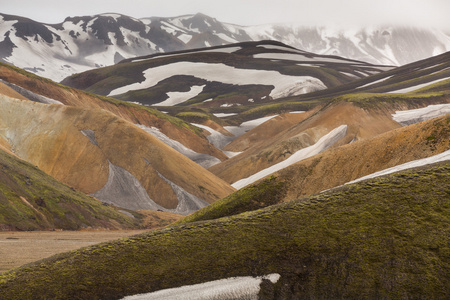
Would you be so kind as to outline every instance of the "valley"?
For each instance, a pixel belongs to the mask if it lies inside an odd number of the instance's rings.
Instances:
[[[0,13],[0,184],[0,293],[5,299],[142,299],[164,295],[198,297],[192,290],[203,289],[203,299],[230,297],[260,299],[443,299],[450,294],[450,277],[448,273],[450,186],[450,36],[436,30],[398,27],[367,28],[344,32],[320,28],[302,28],[289,25],[240,26],[223,23],[203,14],[166,18],[135,18],[113,13],[68,18],[61,24],[51,25]]]

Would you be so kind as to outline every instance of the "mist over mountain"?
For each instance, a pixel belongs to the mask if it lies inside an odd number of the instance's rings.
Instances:
[[[138,19],[118,14],[107,14],[66,18],[64,22],[54,25],[43,24],[23,17],[0,14],[0,60],[25,69],[39,75],[59,81],[70,75],[91,69],[114,64],[124,59],[157,53],[214,46],[247,41],[272,40],[279,41],[299,49],[319,54],[336,55],[375,64],[401,65],[429,57],[450,50],[450,34],[436,29],[393,26],[347,29],[338,29],[323,27],[308,27],[290,24],[273,24],[254,26],[245,26],[223,23],[214,18],[198,13],[198,14],[167,18],[157,17]]]

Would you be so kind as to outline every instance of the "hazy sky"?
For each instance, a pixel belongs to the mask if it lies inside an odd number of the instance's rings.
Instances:
[[[215,18],[220,21],[242,25],[254,25],[270,23],[280,23],[293,22],[308,25],[325,25],[330,24],[343,26],[405,23],[411,25],[440,27],[450,29],[450,0],[227,0],[221,1],[215,0],[88,0],[0,0],[0,12],[27,17],[44,23],[61,23],[67,16],[80,16],[111,12],[119,13],[138,18],[154,16],[169,17],[200,12]]]

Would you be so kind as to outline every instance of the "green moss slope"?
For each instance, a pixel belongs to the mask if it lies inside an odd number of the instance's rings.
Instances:
[[[414,169],[366,181],[314,196],[231,217],[176,226],[129,238],[90,247],[53,257],[6,273],[0,277],[0,293],[6,299],[117,299],[127,295],[242,275],[258,275],[276,272],[281,273],[281,279],[273,288],[268,298],[279,299],[296,297],[301,299],[447,299],[450,294],[450,225],[450,162],[418,169]]]
[[[75,230],[85,228],[108,228],[113,229],[138,227],[138,220],[130,217],[120,212],[114,207],[104,205],[100,201],[74,190],[46,174],[36,167],[0,150],[0,230],[47,230],[56,229]]]

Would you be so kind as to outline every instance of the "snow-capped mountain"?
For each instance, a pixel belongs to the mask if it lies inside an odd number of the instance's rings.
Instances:
[[[91,70],[68,77],[61,82],[62,84],[118,99],[150,105],[165,106],[177,106],[195,105],[206,107],[226,107],[257,104],[287,97],[300,95],[333,87],[388,70],[394,67],[374,65],[335,56],[318,55],[293,48],[278,42],[264,41],[260,42],[246,42],[200,49],[180,51],[167,54],[158,54],[125,60],[113,66]]]
[[[290,24],[277,24],[254,26],[242,26],[224,23],[203,14],[166,18],[157,17],[138,19],[118,14],[103,14],[99,15],[67,18],[62,23],[51,25],[41,23],[22,17],[0,14],[0,61],[6,62],[51,79],[58,81],[72,74],[95,68],[114,64],[125,58],[129,58],[156,53],[222,45],[246,41],[276,40],[299,49],[319,54],[336,55],[377,64],[401,65],[445,52],[450,50],[450,35],[439,30],[391,26],[342,30],[320,27],[307,27]]]

